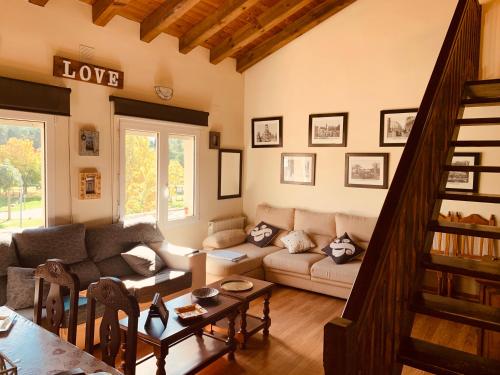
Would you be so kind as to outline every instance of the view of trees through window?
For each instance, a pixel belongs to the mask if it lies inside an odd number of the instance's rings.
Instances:
[[[0,119],[0,230],[13,230],[21,228],[45,226],[43,168],[43,124]]]

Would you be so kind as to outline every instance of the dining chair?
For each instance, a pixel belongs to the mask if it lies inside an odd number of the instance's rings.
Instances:
[[[126,288],[124,284],[119,279],[112,277],[103,277],[97,282],[93,283],[88,287],[87,296],[88,300],[87,307],[87,318],[85,344],[85,351],[92,353],[94,345],[95,311],[96,302],[101,303],[104,307],[104,312],[99,331],[100,347],[103,361],[111,366],[116,367],[116,358],[121,347],[123,353],[120,369],[125,375],[135,375],[136,359],[138,320],[140,314],[138,301]],[[120,330],[118,311],[123,311],[128,317],[128,328],[126,333]]]
[[[456,256],[457,249],[456,246],[456,235],[447,233],[436,232],[431,253],[441,255],[452,256]],[[449,276],[446,272],[438,271],[432,271],[436,272],[437,282],[437,291],[438,295],[446,295],[449,293],[449,289],[450,285]],[[455,222],[457,219],[457,214],[448,211],[448,215],[439,214],[438,221],[451,222]]]
[[[79,279],[74,273],[70,272],[69,268],[62,260],[56,259],[48,259],[46,263],[38,266],[35,271],[35,275],[34,322],[39,325],[60,336],[60,329],[64,327],[68,329],[67,339],[71,344],[76,344],[77,322],[79,290],[80,286]],[[44,300],[44,283],[49,283],[49,291],[45,302]],[[66,315],[69,310],[69,319],[66,321]],[[69,300],[66,294],[69,289]],[[44,310],[44,301],[45,303],[45,314],[43,314]],[[69,302],[69,309],[66,306]]]
[[[494,239],[490,238],[482,238],[466,235],[461,235],[457,237],[457,245],[460,252],[459,256],[474,259],[480,258],[483,256],[493,256],[494,246]],[[494,226],[496,225],[495,215],[490,215],[490,219],[487,219],[478,214],[472,214],[464,217],[458,216],[458,222],[464,224]]]

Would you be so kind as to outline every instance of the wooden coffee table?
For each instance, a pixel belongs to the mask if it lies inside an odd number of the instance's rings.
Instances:
[[[209,284],[208,286],[219,290],[222,295],[238,299],[242,302],[240,306],[240,329],[238,333],[242,336],[241,348],[245,349],[248,338],[262,329],[264,337],[269,336],[269,329],[271,325],[270,310],[269,306],[273,288],[275,284],[265,281],[240,275],[232,275],[216,282]],[[236,292],[227,292],[221,288],[221,283],[228,280],[245,280],[253,283],[253,287],[250,291]],[[258,317],[247,312],[251,302],[264,295],[263,310],[263,317]],[[218,325],[225,325],[221,321]]]
[[[181,320],[174,312],[175,308],[195,303],[195,299],[188,293],[165,303],[169,313],[169,317],[166,329],[158,318],[153,319],[146,330],[145,323],[148,315],[149,309],[141,312],[138,324],[138,339],[153,346],[157,368],[156,375],[173,374],[194,374],[227,353],[230,360],[233,360],[236,347],[235,338],[235,319],[240,309],[241,301],[227,296],[219,295],[215,302],[209,304],[197,302],[209,311],[200,317],[188,322]],[[229,319],[227,340],[202,331],[204,327],[225,318]],[[120,321],[120,327],[126,333],[128,322],[126,318]]]

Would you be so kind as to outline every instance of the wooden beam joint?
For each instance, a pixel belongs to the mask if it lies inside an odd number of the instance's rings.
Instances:
[[[129,0],[97,0],[92,7],[92,11],[93,21],[95,25],[101,26],[105,26],[118,12],[122,8],[128,5]]]

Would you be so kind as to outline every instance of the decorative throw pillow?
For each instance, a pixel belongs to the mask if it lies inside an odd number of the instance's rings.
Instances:
[[[27,308],[34,306],[35,286],[35,268],[7,267],[7,282],[6,301],[6,305],[15,310]],[[45,282],[44,283],[44,302],[49,292],[50,284]]]
[[[153,276],[166,266],[163,261],[154,250],[144,244],[139,244],[130,250],[126,252],[121,254],[122,257],[133,270],[137,273],[143,276],[148,277]]]
[[[277,235],[279,233],[280,229],[264,222],[260,222],[250,233],[247,238],[247,242],[251,243],[259,247],[265,247],[269,245]]]
[[[214,233],[208,237],[203,241],[203,248],[207,250],[216,249],[222,249],[238,245],[245,242],[247,235],[243,229],[230,229]]]
[[[326,254],[330,256],[336,264],[343,264],[348,262],[352,260],[357,257],[365,251],[362,248],[352,241],[352,240],[346,232],[342,236],[337,238],[327,246],[323,250]]]
[[[315,246],[315,245],[308,236],[302,229],[297,231],[293,231],[281,239],[281,240],[291,254],[298,253],[306,252]]]

